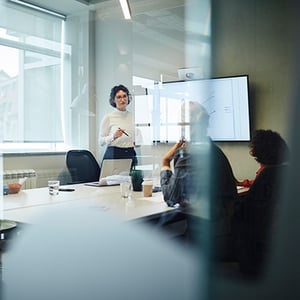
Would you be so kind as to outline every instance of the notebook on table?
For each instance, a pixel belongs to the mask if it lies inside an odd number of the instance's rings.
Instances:
[[[85,185],[94,186],[107,186],[118,185],[123,181],[128,179],[129,174],[132,162],[132,159],[105,159],[107,160],[103,160],[100,173],[99,180],[100,181],[85,183]]]

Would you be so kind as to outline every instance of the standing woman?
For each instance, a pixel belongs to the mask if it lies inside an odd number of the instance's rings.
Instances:
[[[129,92],[128,88],[123,85],[117,85],[119,86],[114,86],[111,90],[109,101],[110,105],[114,107],[114,111],[104,116],[100,127],[99,142],[101,146],[107,146],[103,159],[120,159],[129,158],[133,160],[132,162],[134,166],[136,163],[136,153],[134,149],[134,130],[133,117],[132,113],[127,110],[127,107],[131,100],[131,96]]]

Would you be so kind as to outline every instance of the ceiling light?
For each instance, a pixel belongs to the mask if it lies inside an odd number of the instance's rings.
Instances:
[[[122,8],[123,14],[125,19],[131,19],[131,13],[129,5],[128,0],[119,0],[120,3]]]

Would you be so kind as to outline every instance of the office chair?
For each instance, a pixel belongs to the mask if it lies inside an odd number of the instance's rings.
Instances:
[[[66,155],[66,164],[71,176],[72,180],[71,184],[77,183],[81,183],[97,181],[99,180],[100,170],[100,166],[91,152],[87,150],[69,150]]]

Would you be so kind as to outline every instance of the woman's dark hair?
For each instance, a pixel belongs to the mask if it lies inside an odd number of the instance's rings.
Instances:
[[[267,165],[275,165],[283,163],[289,161],[289,150],[287,145],[283,138],[276,132],[269,130],[256,130],[253,134],[250,144],[251,154],[258,162]]]
[[[128,105],[131,101],[131,96],[129,92],[128,88],[123,85],[119,84],[121,85],[115,86],[111,89],[110,95],[109,102],[111,106],[116,107],[116,103],[115,103],[114,99],[116,95],[120,90],[126,93],[128,97]]]

